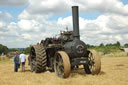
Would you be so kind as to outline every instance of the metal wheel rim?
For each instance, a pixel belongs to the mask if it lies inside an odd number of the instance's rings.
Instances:
[[[101,70],[101,62],[100,57],[96,51],[94,50],[90,50],[89,57],[88,59],[90,59],[89,62],[89,66],[88,64],[91,74],[96,75],[94,74],[99,74]]]
[[[60,54],[58,53],[56,54],[55,63],[55,67],[57,70],[56,69],[57,73],[57,76],[62,77],[63,74],[64,76],[64,70],[63,61]]]
[[[91,52],[90,52],[88,57],[89,63],[89,68],[91,72],[92,73],[95,69],[95,58]]]
[[[31,58],[30,57],[31,63],[30,62],[31,65],[31,70],[32,72],[35,71],[35,67],[36,57],[35,49],[33,48],[31,48],[31,50],[30,54]]]
[[[61,78],[65,78],[69,77],[71,68],[70,64],[69,57],[66,52],[62,51],[58,51],[55,55],[54,62],[54,69],[57,76]]]

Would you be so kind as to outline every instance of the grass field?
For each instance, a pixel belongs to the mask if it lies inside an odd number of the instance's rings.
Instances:
[[[49,73],[47,72],[38,74],[32,73],[30,72],[30,68],[26,63],[26,72],[22,73],[19,68],[19,72],[15,73],[14,70],[14,63],[13,65],[12,61],[0,61],[0,85],[128,85],[128,57],[102,57],[101,62],[102,60],[102,69],[100,74],[98,75],[92,76],[94,75],[88,75],[84,73],[83,69],[76,70],[72,72],[69,78],[65,79],[58,78],[55,74],[56,73]]]

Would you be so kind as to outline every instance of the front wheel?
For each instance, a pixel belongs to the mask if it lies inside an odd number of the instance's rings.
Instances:
[[[57,76],[61,78],[65,78],[69,77],[71,68],[70,63],[69,57],[66,52],[62,51],[58,51],[55,55],[54,62],[54,69]]]
[[[94,74],[99,74],[101,69],[101,62],[100,58],[98,54],[95,50],[90,50],[88,57],[88,59],[89,63],[84,65],[84,69],[87,74],[91,74],[96,75]]]

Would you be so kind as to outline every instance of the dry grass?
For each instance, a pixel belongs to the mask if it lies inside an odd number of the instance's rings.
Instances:
[[[116,53],[112,53],[104,55],[102,56],[104,57],[124,57],[128,56],[126,52],[114,52]]]
[[[5,60],[9,59],[5,56],[0,56],[0,61]]]
[[[80,68],[77,72],[76,70],[72,72],[69,78],[65,79],[58,78],[55,74],[56,73],[43,73],[39,74],[31,73],[28,65],[26,65],[26,72],[24,73],[20,72],[20,68],[18,73],[13,72],[14,67],[13,63],[9,63],[10,61],[6,63],[0,63],[0,85],[128,85],[128,57],[103,57],[102,60],[102,69],[100,74],[98,75],[92,76],[94,75],[89,75],[85,74],[83,70],[81,69]]]

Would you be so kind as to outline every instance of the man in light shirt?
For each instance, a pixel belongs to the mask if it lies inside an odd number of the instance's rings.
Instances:
[[[23,51],[20,55],[21,68],[21,72],[25,72],[25,65],[26,57]]]

